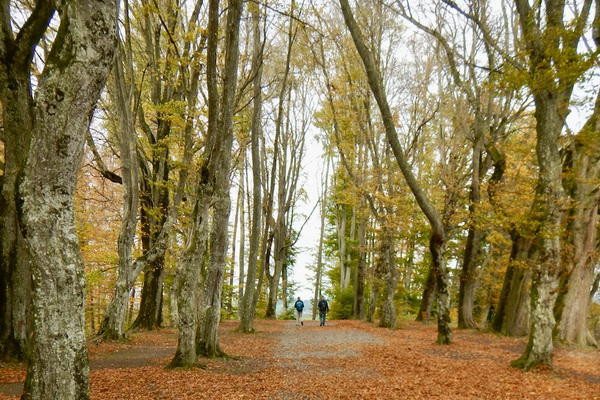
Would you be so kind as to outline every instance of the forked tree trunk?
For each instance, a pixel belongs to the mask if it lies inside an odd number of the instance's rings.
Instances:
[[[563,261],[562,230],[567,202],[562,179],[562,162],[558,147],[560,135],[564,126],[575,84],[585,72],[584,68],[574,70],[571,65],[579,61],[578,51],[580,42],[585,32],[593,1],[586,0],[576,9],[567,11],[565,2],[547,2],[543,6],[539,3],[530,4],[524,0],[515,0],[528,61],[527,80],[532,91],[535,105],[536,131],[536,151],[539,168],[539,174],[533,211],[540,233],[538,237],[540,257],[533,270],[531,294],[531,329],[527,346],[523,355],[512,364],[527,370],[538,365],[553,366],[553,332],[555,321],[553,310],[555,305]],[[596,44],[599,38],[597,28],[600,21],[600,13],[597,9],[593,24]],[[566,21],[573,13],[578,17],[573,21]]]
[[[70,399],[79,400],[89,398],[89,369],[84,327],[85,279],[85,268],[81,255],[75,226],[74,207],[75,183],[82,159],[85,139],[92,112],[112,65],[116,42],[117,3],[113,1],[98,2],[81,0],[77,2],[59,2],[60,26],[42,74],[38,81],[32,141],[20,188],[23,228],[32,258],[33,300],[35,334],[30,345],[32,350],[25,386],[24,399]]]
[[[209,155],[208,164],[209,182],[215,182],[211,192],[214,211],[210,240],[210,249],[206,279],[199,312],[200,318],[196,340],[196,352],[207,357],[214,357],[224,355],[218,344],[218,328],[220,319],[221,295],[225,268],[228,238],[228,225],[230,209],[230,177],[233,136],[232,128],[237,84],[237,74],[239,58],[239,28],[243,5],[242,0],[233,0],[228,3],[225,45],[225,63],[223,73],[223,84],[220,101],[217,97],[216,50],[218,27],[218,1],[210,0],[209,5],[210,30],[209,37],[211,62],[207,66],[209,94],[209,135],[214,137],[215,146]]]

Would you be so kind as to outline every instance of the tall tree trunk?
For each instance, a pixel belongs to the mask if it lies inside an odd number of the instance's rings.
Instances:
[[[346,231],[347,219],[346,204],[336,204],[336,225],[338,246],[338,250],[340,270],[340,289],[345,290],[348,286],[349,281],[346,276],[348,260],[346,242]]]
[[[598,207],[600,203],[600,192],[597,188],[597,183],[600,176],[600,92],[596,99],[594,111],[567,151],[566,161],[565,184],[568,194],[573,201],[569,214],[567,229],[568,235],[566,240],[569,245],[565,260],[565,270],[561,278],[560,289],[554,311],[557,322],[555,335],[557,339],[567,344],[583,346],[598,344],[587,328],[587,318],[590,299],[589,293],[594,281],[594,268],[597,245]]]
[[[536,107],[537,154],[540,168],[534,208],[543,234],[539,238],[540,260],[534,264],[531,291],[531,329],[527,346],[521,358],[515,361],[513,365],[527,369],[540,365],[553,365],[553,342],[552,337],[555,321],[553,310],[558,291],[560,270],[562,262],[560,233],[564,212],[565,195],[562,186],[562,166],[557,144],[559,134],[562,128],[562,118],[559,111],[563,105],[550,93],[539,93],[534,96]]]
[[[319,239],[317,258],[317,264],[315,274],[315,287],[313,300],[312,319],[316,320],[318,302],[322,293],[323,263],[323,251],[325,232],[326,206],[326,201],[328,194],[329,179],[330,159],[328,156],[326,163],[326,170],[324,180],[322,181],[323,187],[323,191],[321,199],[321,209],[320,211],[321,215]]]
[[[279,98],[277,116],[275,123],[275,145],[277,148],[274,154],[273,163],[276,164],[276,158],[279,158],[278,201],[278,211],[274,229],[275,248],[274,267],[274,273],[270,276],[268,301],[266,313],[266,318],[275,318],[276,314],[276,309],[277,297],[279,290],[279,281],[284,265],[287,252],[287,238],[288,234],[285,217],[287,211],[286,204],[286,194],[289,182],[286,178],[286,170],[287,152],[289,147],[287,138],[284,137],[284,110],[286,101],[288,98],[289,87],[288,83],[291,67],[292,52],[295,39],[294,11],[295,3],[296,2],[292,1],[288,29],[288,42],[285,68],[279,93]],[[271,198],[273,197],[274,181],[271,182]],[[276,178],[273,170],[272,179]]]
[[[245,161],[245,155],[240,163],[240,189],[238,194],[239,198],[239,221],[240,231],[239,246],[240,244],[239,253],[239,299],[243,298],[245,275],[245,258],[246,250],[245,246],[246,240],[246,224],[244,200],[246,196],[245,181],[245,172],[246,168]],[[234,286],[234,269],[232,265],[230,287],[231,285],[230,302],[230,308],[234,294],[233,290]],[[232,259],[235,259],[235,252],[232,251]],[[235,233],[232,241],[235,244]]]
[[[538,2],[531,6],[527,0],[515,0],[528,60],[528,83],[532,91],[535,105],[536,131],[536,151],[539,168],[538,182],[532,211],[539,226],[538,246],[540,257],[533,270],[531,293],[531,329],[527,346],[521,357],[512,365],[529,369],[539,365],[553,366],[553,332],[555,321],[553,311],[557,295],[563,259],[562,254],[563,249],[561,235],[567,200],[562,184],[562,163],[558,147],[560,135],[563,129],[575,83],[586,70],[582,68],[573,73],[572,64],[578,61],[577,49],[585,30],[593,0],[587,0],[574,12],[577,18],[566,27],[565,2],[548,2],[542,7]],[[597,11],[593,26],[598,27],[600,15]],[[594,40],[599,38],[594,30]]]
[[[237,84],[237,74],[239,59],[239,28],[243,5],[242,0],[232,0],[229,4],[227,14],[225,46],[225,63],[223,73],[223,85],[220,102],[216,98],[217,92],[216,79],[216,62],[207,65],[207,71],[211,76],[208,83],[210,96],[209,107],[218,105],[218,109],[209,110],[209,135],[215,134],[215,146],[208,165],[209,176],[214,180],[213,198],[214,212],[210,240],[210,254],[205,285],[205,292],[202,297],[200,315],[202,316],[196,339],[196,352],[207,357],[212,357],[224,355],[218,344],[218,328],[220,320],[221,295],[225,268],[228,239],[228,225],[230,209],[230,187],[231,157],[233,142],[233,134],[232,130]],[[218,0],[211,0],[209,4],[211,20],[218,18]],[[217,35],[216,29],[212,34]]]
[[[261,13],[258,5],[250,3],[249,8],[252,14],[253,53],[252,64],[252,70],[256,73],[253,82],[253,110],[251,126],[251,151],[252,173],[252,216],[249,249],[248,269],[244,294],[241,301],[240,312],[240,331],[248,333],[254,331],[253,324],[255,313],[255,304],[254,299],[256,291],[256,276],[259,258],[259,245],[261,226],[262,192],[260,160],[260,144],[262,105],[262,43],[260,29]]]
[[[47,2],[39,2],[18,34],[12,32],[12,26],[8,24],[12,17],[9,3],[0,10],[0,22],[3,26],[0,30],[0,92],[2,107],[2,139],[4,146],[3,172],[0,179],[0,360],[26,360],[28,356],[28,341],[32,326],[32,289],[30,255],[22,231],[18,205],[18,180],[21,175],[26,162],[33,130],[35,106],[31,95],[32,87],[30,80],[33,52],[54,13],[54,4]]]
[[[192,148],[193,142],[192,135],[194,127],[193,120],[193,112],[188,112],[184,132],[183,156],[181,162],[182,167],[179,172],[179,178],[170,208],[166,210],[169,203],[167,190],[163,188],[153,195],[148,186],[149,180],[161,180],[157,178],[149,179],[149,166],[140,161],[140,167],[146,178],[137,180],[145,185],[140,196],[146,204],[141,213],[142,225],[142,242],[144,254],[134,260],[120,260],[121,266],[128,266],[126,271],[120,271],[115,288],[115,294],[108,307],[103,321],[98,332],[99,336],[116,339],[121,339],[124,335],[125,312],[128,296],[138,275],[149,266],[145,279],[147,288],[143,293],[144,310],[133,325],[139,326],[157,326],[161,318],[163,265],[164,255],[168,245],[169,234],[177,216],[179,206],[182,201],[193,153]],[[178,75],[180,92],[173,96],[185,99],[187,110],[194,110],[197,98],[199,67],[192,63],[189,70],[181,67]],[[142,129],[146,134],[150,142],[155,142],[155,138],[144,120],[143,114],[132,100],[134,83],[125,83],[123,76],[120,90],[128,92],[126,106],[131,109],[126,113],[135,119],[136,112]],[[129,26],[129,14],[125,18],[126,36],[124,53],[127,59],[123,67],[128,72],[121,75],[133,80],[131,48]],[[153,170],[159,175],[164,183],[168,173],[168,166],[163,164],[168,154],[163,146],[160,151],[163,157],[157,157]],[[160,218],[156,219],[148,217],[148,207],[153,205],[162,206]],[[190,26],[198,17],[202,0],[198,0],[190,19]],[[162,121],[159,138],[163,140],[170,128],[170,124]],[[152,98],[154,103],[158,105],[157,85],[155,81],[152,87]],[[189,53],[190,42],[188,38],[184,47],[187,51],[186,56],[194,59]],[[131,250],[123,250],[120,256],[131,257]],[[148,56],[152,61],[154,48],[146,43],[152,50],[147,50]],[[149,21],[146,21],[147,37],[151,30]],[[134,225],[130,222],[130,229],[134,229]],[[131,212],[137,212],[137,205]],[[150,290],[152,285],[158,290]],[[199,40],[204,41],[204,34]],[[133,214],[128,218],[136,218]],[[136,161],[142,157],[135,157]],[[137,151],[131,154],[138,155]],[[152,42],[146,37],[147,42]]]
[[[177,282],[178,336],[178,343],[175,355],[169,364],[167,368],[189,368],[199,366],[196,349],[196,340],[198,321],[198,288],[200,284],[200,268],[206,251],[208,235],[208,219],[210,202],[206,187],[199,183],[197,190],[197,198],[192,217],[193,224],[190,229],[191,233],[178,266]]]
[[[476,216],[477,208],[480,202],[480,165],[483,149],[484,136],[482,130],[481,112],[477,112],[474,131],[475,131],[475,141],[473,147],[472,174],[471,182],[469,211],[470,219],[470,223],[464,255],[460,279],[458,305],[458,328],[467,329],[472,329],[476,327],[473,317],[474,290],[476,282],[476,277],[475,270],[479,262],[481,241],[484,235],[482,231],[477,227]]]
[[[32,256],[33,302],[35,334],[32,338],[31,355],[25,386],[24,399],[89,399],[89,370],[84,328],[85,270],[76,233],[74,213],[74,198],[75,184],[83,154],[85,139],[92,112],[112,65],[116,42],[117,2],[78,1],[59,3],[60,25],[55,42],[37,86],[33,134],[23,177],[19,188],[22,205],[23,231]]]
[[[137,276],[132,276],[132,252],[137,223],[137,212],[139,201],[139,183],[136,150],[136,142],[134,122],[131,110],[132,94],[125,82],[123,57],[120,52],[117,52],[113,75],[113,83],[111,92],[114,98],[119,120],[121,171],[123,198],[123,216],[118,241],[118,250],[119,260],[117,281],[115,287],[115,295],[112,300],[107,311],[108,317],[104,319],[100,329],[106,339],[112,339],[119,340],[125,338],[124,325],[129,301],[129,294]]]
[[[438,213],[433,207],[418,183],[405,157],[400,145],[393,116],[387,100],[380,73],[377,69],[371,52],[366,45],[359,27],[355,20],[347,0],[340,0],[345,22],[353,38],[355,45],[363,63],[371,89],[381,112],[387,139],[405,179],[419,206],[427,218],[431,226],[430,250],[432,254],[433,264],[437,273],[438,307],[438,344],[450,344],[452,340],[449,310],[448,278],[443,251],[444,252],[447,239],[445,229]]]

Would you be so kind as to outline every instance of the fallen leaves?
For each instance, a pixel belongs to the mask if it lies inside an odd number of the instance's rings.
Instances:
[[[244,334],[236,331],[237,322],[225,321],[220,328],[220,344],[225,351],[236,358],[229,359],[201,360],[208,368],[171,371],[164,368],[174,353],[177,339],[175,330],[135,334],[128,344],[103,343],[90,346],[90,359],[99,361],[110,359],[112,366],[91,369],[91,400],[208,399],[383,399],[396,398],[419,399],[600,399],[600,353],[596,350],[557,349],[555,358],[556,371],[539,369],[527,372],[510,367],[510,361],[518,358],[524,347],[524,339],[506,338],[473,331],[453,331],[454,343],[448,346],[435,345],[436,327],[407,322],[401,329],[392,331],[357,321],[332,321],[324,328],[318,326],[318,322],[306,321],[302,328],[289,321],[255,321],[256,334]],[[0,394],[3,383],[20,382],[25,377],[22,369],[1,368],[0,373]],[[16,399],[17,397],[0,395],[0,399]]]

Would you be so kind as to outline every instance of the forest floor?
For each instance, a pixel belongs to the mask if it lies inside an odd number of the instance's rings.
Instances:
[[[226,321],[221,323],[219,338],[222,349],[235,358],[202,360],[207,369],[165,370],[166,366],[173,356],[177,341],[176,330],[168,329],[155,332],[133,334],[127,344],[104,343],[90,344],[91,400],[137,399],[142,400],[201,399],[268,399],[279,400],[314,399],[586,399],[600,399],[600,351],[591,349],[555,349],[555,370],[537,369],[527,372],[510,367],[510,362],[520,356],[525,346],[525,339],[506,338],[485,332],[453,330],[453,344],[446,346],[435,345],[437,336],[435,324],[426,325],[415,322],[403,322],[399,329],[392,331],[359,321],[328,321],[326,327],[320,327],[318,321],[304,321],[304,326],[295,326],[295,321],[274,321],[256,320],[256,334],[243,334],[236,331],[238,322]],[[25,375],[24,368],[0,365],[0,399],[18,399]]]

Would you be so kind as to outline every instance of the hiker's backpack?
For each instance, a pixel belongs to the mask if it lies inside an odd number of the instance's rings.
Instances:
[[[318,304],[318,307],[320,311],[327,311],[327,302],[324,300],[320,300]]]
[[[295,304],[295,306],[296,310],[301,311],[303,310],[304,305],[302,301],[297,301]]]

